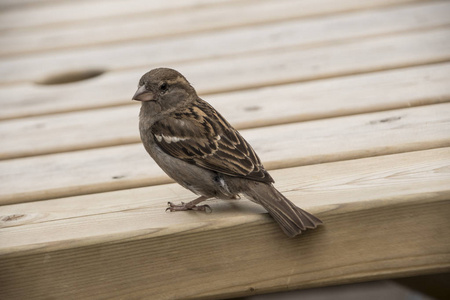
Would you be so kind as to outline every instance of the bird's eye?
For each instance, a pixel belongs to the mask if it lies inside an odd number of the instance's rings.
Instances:
[[[166,91],[168,88],[168,84],[165,82],[160,85],[160,90],[162,91]]]

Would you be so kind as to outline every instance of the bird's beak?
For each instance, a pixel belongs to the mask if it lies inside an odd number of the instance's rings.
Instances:
[[[140,86],[134,95],[132,99],[134,100],[141,101],[150,101],[154,99],[154,95],[152,92],[145,89],[145,85],[141,85],[143,86]]]

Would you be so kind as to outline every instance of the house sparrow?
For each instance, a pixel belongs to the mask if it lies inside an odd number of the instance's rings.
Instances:
[[[323,222],[318,218],[299,208],[281,194],[273,185],[274,181],[262,164],[254,150],[242,136],[209,104],[200,98],[185,77],[175,70],[166,68],[157,68],[143,75],[133,99],[142,102],[139,117],[139,127],[141,139],[146,150],[161,168],[173,179],[184,187],[200,196],[191,202],[178,205],[169,202],[169,211],[197,210],[210,210],[209,205],[197,205],[210,198],[237,199],[240,193],[264,207],[288,236],[293,237],[305,230],[315,228]]]

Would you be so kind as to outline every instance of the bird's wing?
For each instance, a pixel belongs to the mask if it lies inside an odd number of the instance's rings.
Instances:
[[[264,168],[260,160],[253,149],[241,135],[216,111],[208,104],[201,100],[197,105],[172,113],[167,117],[159,121],[155,122],[151,128],[151,132],[157,145],[165,152],[174,157],[206,169],[218,172],[232,176],[242,177],[264,182],[273,182],[272,178]]]

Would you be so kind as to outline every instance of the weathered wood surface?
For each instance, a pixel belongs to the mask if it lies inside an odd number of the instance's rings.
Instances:
[[[36,8],[27,11],[20,8],[13,14],[9,14],[0,18],[0,30],[6,29],[0,38],[0,42],[3,46],[0,50],[0,56],[5,55],[12,56],[27,53],[40,52],[58,49],[71,49],[78,47],[118,44],[128,41],[144,40],[152,38],[171,37],[184,34],[198,32],[209,32],[215,30],[239,27],[241,32],[244,26],[277,22],[285,22],[292,19],[315,16],[326,16],[325,21],[337,14],[354,10],[360,11],[366,9],[383,9],[395,4],[412,3],[411,8],[421,7],[422,3],[415,7],[416,0],[404,0],[388,1],[384,0],[368,1],[347,0],[338,2],[327,0],[315,0],[303,1],[291,0],[267,1],[261,0],[257,5],[252,1],[240,1],[238,12],[233,1],[209,2],[199,6],[193,1],[181,1],[157,4],[162,7],[155,7],[156,3],[145,1],[138,3],[140,13],[136,13],[135,4],[130,6],[124,1],[116,7],[121,10],[119,17],[112,15],[111,10],[97,10],[89,7],[90,14],[75,14],[73,10],[86,11],[85,7],[68,2],[60,6],[62,13],[55,14],[55,6],[50,6],[39,8],[48,13],[48,18],[36,18]],[[5,17],[10,19],[17,18],[25,19],[20,28],[12,28]],[[84,17],[86,22],[79,22],[69,18]],[[389,15],[384,16],[383,12],[374,13],[389,21]],[[190,9],[189,13],[181,9],[180,4],[187,5],[186,9]],[[124,17],[124,9],[130,10],[131,15]],[[399,17],[411,17],[401,15],[402,8],[399,8],[400,13]],[[416,26],[418,22],[413,22],[410,26]],[[152,28],[155,30],[143,30],[143,28]],[[405,26],[401,21],[396,25]],[[428,23],[434,20],[423,20]],[[90,0],[86,5],[92,5]],[[290,31],[295,28],[286,28]],[[421,14],[427,12],[417,11]],[[88,29],[90,34],[85,34]],[[425,1],[424,5],[429,6]]]
[[[399,36],[384,36],[361,41],[300,50],[292,48],[269,52],[258,53],[251,56],[239,56],[225,57],[181,64],[169,64],[183,72],[197,88],[200,94],[204,94],[224,92],[304,81],[379,71],[389,69],[443,62],[450,59],[450,28],[440,28],[424,32],[405,33]],[[75,83],[68,86],[64,85],[44,86],[33,83],[6,85],[0,89],[3,117],[17,117],[31,115],[28,111],[33,109],[40,114],[126,104],[136,85],[136,80],[151,67],[159,66],[162,64],[150,64],[144,68],[108,73],[82,83]],[[36,64],[30,72],[22,75],[27,76],[34,72],[43,72]],[[23,79],[33,81],[33,78]]]
[[[233,27],[227,30],[209,32],[193,35],[169,37],[150,43],[148,37],[140,40],[123,43],[108,44],[102,47],[97,38],[100,34],[80,32],[96,41],[96,48],[84,47],[67,51],[30,54],[25,60],[23,56],[13,57],[5,57],[0,60],[0,66],[6,73],[8,65],[21,66],[22,78],[43,70],[33,70],[33,66],[49,61],[53,62],[50,68],[62,69],[56,63],[63,60],[68,64],[63,68],[90,66],[94,60],[98,66],[103,66],[108,64],[110,69],[135,68],[153,62],[157,57],[159,62],[167,62],[186,61],[260,51],[296,46],[306,47],[319,44],[336,42],[342,40],[358,38],[367,38],[373,36],[386,34],[391,35],[399,32],[420,30],[447,25],[450,23],[447,17],[450,12],[450,4],[446,1],[415,4],[403,7],[389,7],[375,11],[359,12],[313,19],[297,19],[274,23],[264,24],[248,28],[242,27]],[[160,27],[141,25],[141,30],[133,30],[144,35],[148,31],[155,32]],[[0,41],[0,42],[22,48],[26,48],[17,41]],[[80,44],[80,39],[73,40],[70,36],[65,38]],[[262,6],[266,14],[273,15],[271,11]],[[304,6],[300,1],[294,1],[295,6]],[[29,38],[25,36],[23,44],[30,43]],[[68,55],[74,59],[72,63],[66,60]],[[299,12],[299,7],[294,7],[291,11]],[[125,55],[130,57],[126,60],[119,58]],[[64,35],[66,28],[61,28],[64,32],[55,36]],[[118,37],[113,30],[108,33]],[[184,51],[179,52],[181,42]],[[44,44],[51,47],[52,41]],[[184,27],[173,23],[172,26]],[[279,2],[279,10],[283,7]],[[251,13],[258,16],[257,11]],[[147,28],[155,28],[152,30],[144,30]],[[230,15],[227,19],[234,19]],[[101,34],[101,39],[106,36]]]
[[[248,128],[328,118],[379,111],[433,104],[450,101],[450,63],[444,63],[410,68],[316,81],[275,86],[270,86],[265,88],[211,95],[207,95],[203,98],[208,101],[238,129]],[[135,102],[132,105],[30,118],[0,121],[0,139],[10,141],[0,149],[0,159],[5,159],[125,144],[140,142],[137,128],[137,115],[139,108]],[[413,86],[415,93],[410,93]]]
[[[268,169],[272,169],[340,160],[450,146],[450,103],[442,104],[336,118],[266,127],[241,131],[243,135],[255,149]],[[167,183],[169,179],[157,165],[147,156],[141,143],[126,145],[11,160],[0,161],[0,169],[5,170],[0,176],[0,201],[5,204],[17,202],[38,200],[84,193],[89,193],[136,187],[151,184]],[[17,181],[18,175],[23,180]],[[44,178],[45,185],[41,184]]]
[[[450,239],[448,234],[450,203],[450,163],[449,148],[430,150],[280,170],[272,173],[281,183],[278,187],[296,203],[316,213],[326,222],[326,226],[296,239],[286,238],[259,207],[246,200],[232,202],[214,201],[212,214],[183,213],[176,216],[164,212],[165,203],[176,194],[179,200],[189,200],[193,195],[176,185],[161,186],[0,207],[2,222],[2,242],[0,250],[0,281],[6,283],[1,292],[3,298],[46,297],[118,298],[157,295],[161,299],[192,298],[211,298],[251,294],[257,292],[309,287],[448,270],[450,266]],[[21,289],[13,289],[15,281],[21,283]],[[173,286],[173,278],[184,277]]]
[[[104,1],[78,1],[78,4],[71,1],[64,0],[56,2],[49,0],[14,0],[12,1],[6,0],[1,3],[11,10],[1,16],[2,23],[0,28],[5,29],[17,29],[40,26],[54,26],[73,22],[78,25],[83,21],[115,17],[121,17],[129,15],[133,15],[140,12],[148,13],[152,13],[184,9],[190,9],[210,3],[210,1],[204,0],[177,0],[166,2],[154,1],[134,0],[131,6],[129,1],[124,0],[110,1],[106,7]],[[237,0],[218,0],[214,3],[230,3],[237,2]],[[18,4],[36,4],[34,5],[16,5]],[[10,3],[14,2],[15,6]]]
[[[181,213],[176,215],[163,212],[168,200],[172,199],[175,193],[180,201],[187,201],[195,196],[177,184],[168,184],[134,189],[11,205],[0,206],[2,233],[1,253],[13,255],[17,250],[40,251],[42,246],[52,250],[72,247],[71,243],[83,243],[82,237],[89,237],[95,244],[95,237],[105,236],[108,240],[108,235],[125,234],[129,231],[151,229],[166,230],[174,225],[180,225],[177,230],[183,230],[184,224],[220,220],[224,222],[230,217],[241,216],[251,217],[255,213],[263,213],[264,209],[244,198],[235,201],[209,200],[214,210],[213,214]],[[450,192],[450,188],[447,184],[450,177],[450,148],[440,148],[427,150],[375,157],[275,170],[271,172],[276,181],[276,186],[288,197],[298,205],[306,208],[312,207],[348,205],[359,202],[368,205],[372,201],[400,201],[402,196],[419,199],[428,193],[430,197],[441,198]],[[93,225],[97,222],[106,224],[98,227]],[[65,239],[71,242],[67,244],[58,242]],[[125,226],[112,226],[116,222]],[[48,225],[54,223],[56,227]]]
[[[0,2],[0,299],[103,298],[209,299],[437,272],[450,270],[450,37],[450,1],[383,0],[367,1],[294,0],[148,1],[72,1],[22,0]],[[177,68],[191,81],[203,98],[209,101],[250,141],[277,182],[276,186],[292,201],[322,218],[326,226],[289,240],[260,207],[244,199],[228,202],[212,200],[213,213],[164,213],[167,201],[179,202],[193,199],[194,195],[175,184],[150,159],[139,142],[137,126],[138,105],[130,101],[139,77],[151,68],[163,65]],[[57,85],[89,75],[94,78]]]

